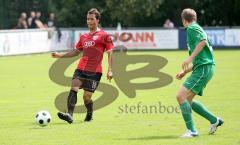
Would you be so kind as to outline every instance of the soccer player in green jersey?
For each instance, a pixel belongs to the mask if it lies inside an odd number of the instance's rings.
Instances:
[[[217,117],[210,112],[204,105],[194,99],[195,95],[202,96],[203,90],[212,77],[214,72],[215,64],[213,56],[212,48],[209,43],[207,36],[202,27],[197,24],[197,16],[196,12],[192,9],[184,9],[181,14],[182,22],[187,32],[187,43],[189,52],[189,56],[182,64],[182,70],[176,76],[177,79],[181,80],[187,73],[192,72],[192,73],[183,84],[178,92],[176,96],[178,102],[180,106],[181,112],[187,128],[187,132],[180,137],[194,137],[199,135],[193,121],[192,116],[192,110],[206,119],[211,123],[210,127],[209,134],[213,134],[217,129],[217,127],[222,125],[223,121],[221,118]],[[191,62],[193,65],[189,66]]]

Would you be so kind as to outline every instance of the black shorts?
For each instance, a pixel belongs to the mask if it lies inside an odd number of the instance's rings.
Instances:
[[[77,69],[75,71],[72,79],[76,79],[76,78],[82,81],[82,84],[79,88],[81,89],[82,88],[87,91],[92,92],[94,92],[97,88],[99,84],[102,74],[103,73],[93,72],[85,71]]]

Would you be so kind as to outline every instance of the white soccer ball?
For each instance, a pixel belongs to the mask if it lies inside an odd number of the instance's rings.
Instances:
[[[51,120],[51,116],[49,112],[47,111],[41,111],[37,112],[37,113],[35,117],[35,120],[37,124],[43,127],[48,125],[49,124]]]

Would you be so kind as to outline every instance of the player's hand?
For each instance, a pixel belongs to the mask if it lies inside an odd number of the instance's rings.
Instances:
[[[182,72],[181,70],[178,74],[177,72],[176,79],[181,80],[186,74],[186,72],[182,70]]]
[[[61,56],[61,54],[57,52],[53,52],[52,54],[51,52],[51,56],[54,58],[60,58]]]
[[[111,81],[112,77],[113,79],[113,74],[111,70],[109,70],[107,74],[107,80]]]
[[[182,67],[183,71],[187,71],[189,67],[189,65],[192,61],[192,57],[188,57],[182,64]]]

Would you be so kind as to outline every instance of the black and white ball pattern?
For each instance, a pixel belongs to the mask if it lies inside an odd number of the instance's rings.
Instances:
[[[43,127],[43,126],[47,126],[50,122],[51,120],[51,116],[49,112],[47,111],[41,111],[37,112],[37,113],[35,117],[35,120],[37,124]]]

